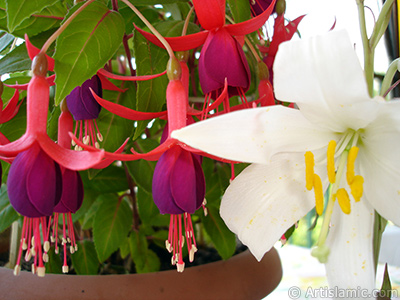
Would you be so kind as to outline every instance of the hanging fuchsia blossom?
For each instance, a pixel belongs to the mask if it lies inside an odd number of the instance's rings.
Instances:
[[[270,5],[272,1],[273,0],[250,0],[250,6],[252,15],[255,16],[262,14]]]
[[[54,208],[61,199],[62,185],[60,166],[43,151],[36,142],[29,149],[18,154],[11,165],[7,182],[9,199],[11,204],[17,212],[24,216],[24,218],[21,241],[18,258],[14,273],[15,275],[19,275],[22,250],[26,250],[25,258],[28,262],[33,255],[34,261],[32,265],[32,272],[40,276],[44,276],[45,272],[44,262],[50,245],[48,239],[46,218],[52,215]]]
[[[168,239],[166,243],[167,250],[172,253],[172,264],[177,266],[178,271],[182,272],[184,268],[183,255],[182,251],[183,243],[182,231],[183,229],[189,254],[189,260],[191,263],[194,259],[194,253],[197,251],[194,232],[190,215],[194,213],[204,202],[205,192],[205,180],[203,171],[201,165],[201,156],[197,155],[185,150],[179,146],[174,146],[162,154],[157,163],[154,173],[152,187],[153,200],[159,209],[161,214],[171,214]],[[161,142],[166,138],[168,131],[168,125],[164,131],[164,138]],[[182,216],[184,220],[182,227]]]
[[[256,17],[241,23],[225,25],[225,0],[194,0],[193,3],[198,18],[201,25],[205,30],[194,34],[178,37],[166,38],[174,51],[184,51],[198,47],[204,44],[200,55],[199,68],[199,77],[201,86],[206,97],[217,98],[223,89],[226,77],[228,82],[229,97],[236,95],[243,95],[248,89],[250,85],[250,74],[247,61],[241,46],[234,36],[242,36],[250,33],[262,27],[270,15],[275,4],[275,0],[270,5],[263,13]],[[137,28],[147,39],[158,46],[163,47],[156,37]]]
[[[103,138],[98,128],[96,121],[100,113],[101,107],[95,100],[91,92],[92,91],[101,97],[102,95],[102,87],[100,79],[96,74],[93,77],[85,81],[82,85],[75,88],[66,98],[67,105],[76,122],[75,133],[86,145],[90,143],[97,148],[99,147],[98,141],[102,142]]]

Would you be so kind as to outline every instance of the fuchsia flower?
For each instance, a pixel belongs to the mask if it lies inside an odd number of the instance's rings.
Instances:
[[[200,56],[199,67],[200,83],[204,93],[209,97],[216,99],[219,95],[224,86],[225,79],[226,77],[228,82],[229,96],[242,95],[248,90],[250,83],[250,74],[247,61],[241,46],[234,36],[242,36],[250,33],[262,27],[270,15],[275,4],[275,0],[272,1],[270,5],[263,13],[256,17],[241,23],[225,25],[225,0],[194,0],[193,3],[198,18],[201,25],[205,30],[198,33],[179,37],[165,38],[171,46],[174,51],[184,51],[198,47],[204,44]],[[158,46],[163,47],[156,37],[138,28],[137,28],[147,39]]]
[[[46,218],[52,215],[54,207],[60,200],[62,188],[62,179],[60,166],[43,151],[38,143],[34,143],[30,148],[18,154],[11,165],[7,181],[8,191],[10,202],[16,211],[24,216],[24,220],[20,248],[17,263],[13,274],[18,275],[20,270],[20,262],[22,250],[27,250],[25,258],[28,262],[33,255],[35,261],[32,265],[32,272],[40,276],[44,276],[45,272],[43,253],[47,253],[49,249]],[[42,229],[43,243],[40,231],[40,226]],[[45,246],[42,251],[42,244]]]
[[[91,92],[91,90],[101,97],[102,93],[102,87],[100,79],[98,75],[94,75],[91,79],[86,80],[82,85],[75,88],[66,98],[66,102],[69,110],[73,116],[76,122],[75,131],[75,135],[79,134],[79,139],[83,141],[86,145],[90,143],[99,149],[98,141],[102,142],[103,138],[98,128],[96,121],[100,113],[101,107],[95,100]]]
[[[190,215],[194,213],[204,202],[205,190],[205,180],[203,171],[201,165],[201,156],[197,155],[185,150],[179,146],[174,146],[163,153],[157,162],[153,177],[152,189],[153,199],[159,209],[161,214],[171,214],[168,239],[166,242],[166,248],[172,255],[172,264],[177,266],[178,271],[182,272],[184,268],[183,255],[182,250],[183,246],[182,227],[182,215],[184,220],[184,234],[189,254],[189,260],[191,263],[194,259],[194,253],[197,251],[194,232]],[[168,131],[167,125],[164,131],[164,138],[161,142],[165,139]]]

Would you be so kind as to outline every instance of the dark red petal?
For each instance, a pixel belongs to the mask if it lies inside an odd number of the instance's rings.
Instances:
[[[193,4],[196,12],[196,14],[202,27],[207,30],[210,30],[222,27],[225,23],[225,0],[193,0]]]
[[[170,187],[173,199],[176,204],[179,208],[185,212],[192,214],[195,212],[198,207],[197,204],[197,197],[196,190],[197,186],[196,181],[196,175],[193,158],[191,153],[186,151],[182,149],[180,154],[178,158],[175,162],[170,175]]]
[[[156,118],[167,115],[167,111],[157,112],[142,112],[127,108],[119,104],[111,102],[102,98],[97,95],[92,91],[92,94],[95,100],[104,108],[110,112],[126,119],[133,120],[147,120]]]
[[[31,60],[40,52],[40,49],[36,47],[32,44],[30,42],[27,34],[25,34],[25,40],[28,53],[29,56]],[[48,69],[49,71],[53,71],[54,69],[54,59],[50,57],[46,54],[46,56],[48,63]]]
[[[8,176],[7,183],[7,187],[9,199],[11,204],[17,212],[24,216],[31,217],[41,217],[44,215],[38,211],[36,207],[30,202],[27,190],[26,181],[27,175],[34,163],[34,159],[41,149],[38,147],[32,147],[28,150],[20,153],[15,159],[11,165]]]
[[[114,163],[114,159],[106,158],[104,160],[92,167],[92,168],[97,169],[101,169],[105,168],[111,164],[113,161]],[[124,149],[126,145],[130,139],[131,138],[127,138],[125,141],[114,153],[118,154],[123,152]]]
[[[62,174],[62,184],[63,186],[61,199],[54,209],[54,212],[62,213],[66,213],[70,212],[74,213],[81,207],[83,200],[83,184],[79,172],[70,170],[65,168]]]
[[[57,190],[57,176],[55,163],[44,151],[40,150],[37,155],[32,166],[26,175],[26,187],[28,196],[31,203],[35,206],[37,210],[45,216],[50,216],[53,212],[54,206],[59,202],[61,194]]]
[[[104,89],[108,90],[122,92],[124,92],[128,89],[124,89],[120,88],[114,84],[98,71],[97,74],[99,77],[101,81],[101,83]]]
[[[170,180],[171,174],[179,155],[182,151],[180,147],[173,147],[164,153],[157,162],[153,176],[152,187],[152,193],[154,202],[159,209],[161,214],[180,214],[184,212],[181,208],[176,205],[175,200],[172,194],[171,189]]]
[[[255,31],[260,28],[265,24],[273,10],[275,5],[276,0],[273,0],[267,9],[261,14],[249,20],[240,23],[227,25],[225,27],[228,32],[232,35],[245,35]]]
[[[245,92],[247,91],[250,85],[250,73],[248,63],[242,48],[235,38],[223,29],[221,29],[211,35],[208,47],[201,53],[199,65],[199,76],[201,85],[203,92],[207,94],[215,90],[223,88],[226,77],[228,82],[228,87],[234,87],[234,89],[230,89],[229,96],[231,97],[238,94],[237,88],[241,88]],[[218,83],[218,88],[216,88],[215,83]]]
[[[202,45],[205,41],[208,35],[208,31],[202,31],[197,33],[179,37],[164,37],[170,45],[174,51],[185,51],[193,49],[198,47]],[[164,48],[163,44],[159,41],[157,37],[152,34],[145,31],[135,26],[135,29],[139,31],[147,40],[159,47]]]

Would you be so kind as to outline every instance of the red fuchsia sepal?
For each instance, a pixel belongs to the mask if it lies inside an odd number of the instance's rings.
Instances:
[[[205,30],[209,30],[221,27],[225,25],[225,10],[226,0],[193,0],[193,4],[195,8],[196,14],[198,18],[200,23]]]
[[[27,90],[28,88],[29,83],[25,83],[27,84],[11,84],[13,85],[8,84],[4,84],[5,86],[16,89],[21,90]],[[54,86],[55,84],[54,79],[55,81],[55,74],[52,75],[47,77],[46,76],[46,81],[47,81],[49,86]]]
[[[14,94],[4,109],[3,108],[3,102],[0,96],[0,123],[4,123],[7,122],[13,118],[17,113],[22,102],[21,101],[18,105],[19,95],[19,91],[15,90]]]
[[[97,72],[100,74],[106,77],[118,80],[127,81],[144,81],[156,78],[166,74],[167,71],[165,71],[161,73],[151,75],[133,76],[126,76],[114,74],[103,69],[101,69]]]
[[[202,31],[200,32],[184,36],[174,37],[163,37],[170,45],[174,51],[185,51],[193,49],[203,45],[208,35],[208,31]],[[161,48],[165,48],[156,36],[148,32],[141,29],[135,25],[135,29],[140,33],[149,41],[155,45]]]
[[[110,112],[118,116],[122,117],[126,119],[139,121],[140,120],[147,120],[165,116],[167,115],[167,111],[157,112],[142,112],[131,109],[104,99],[100,97],[95,93],[91,90],[93,96],[96,101],[104,108]]]

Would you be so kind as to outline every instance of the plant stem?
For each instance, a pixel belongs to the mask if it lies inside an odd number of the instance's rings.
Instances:
[[[182,36],[185,36],[187,32],[188,25],[190,20],[190,17],[194,10],[194,6],[193,6],[188,13],[188,14],[185,20],[184,26],[182,32]]]
[[[170,57],[171,58],[175,58],[174,52],[169,44],[165,39],[155,28],[141,13],[134,5],[127,0],[120,0],[123,2],[130,8],[134,11],[136,15],[140,18],[151,31],[160,41],[163,45],[167,51]]]
[[[374,61],[374,53],[373,49],[371,49],[369,41],[367,34],[365,18],[364,1],[362,0],[356,0],[358,9],[359,17],[359,22],[362,41],[363,45],[364,55],[364,71],[368,89],[368,93],[372,98],[373,92],[374,67],[373,63]]]
[[[57,31],[52,34],[42,47],[40,52],[45,53],[46,53],[51,44],[55,41],[58,36],[63,32],[76,16],[90,4],[95,0],[89,0],[86,2],[71,15],[57,30]]]
[[[381,96],[385,97],[387,94],[389,90],[396,72],[400,71],[399,66],[400,68],[400,58],[398,58],[392,62],[388,68],[381,85],[380,97]]]

